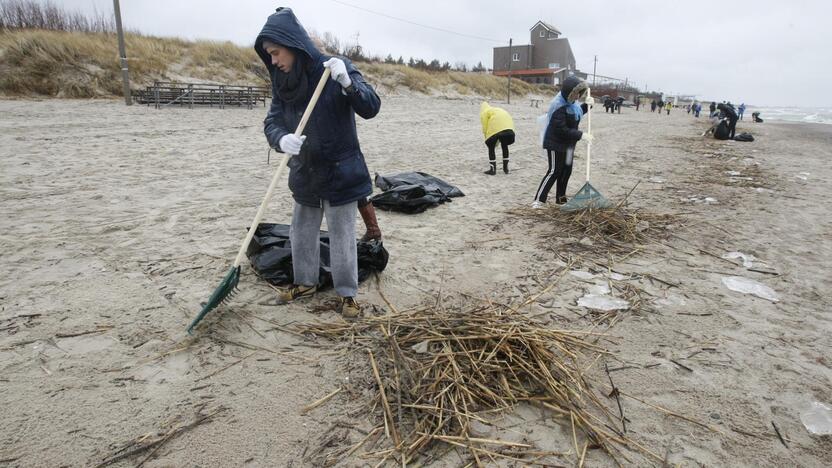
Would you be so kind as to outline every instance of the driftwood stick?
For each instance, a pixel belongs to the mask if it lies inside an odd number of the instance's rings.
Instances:
[[[207,375],[199,378],[193,382],[196,382],[207,379],[216,375],[236,365],[241,363],[252,356],[259,351],[254,351],[248,355],[238,360],[219,369],[218,370]]]
[[[303,408],[299,414],[304,415],[310,411],[322,405],[328,401],[336,395],[343,390],[343,387],[339,387],[339,388]]]
[[[649,403],[634,396],[624,392],[619,391],[620,394],[628,397],[641,403],[651,407],[661,412],[674,417],[685,420],[694,424],[702,427],[719,434],[724,435],[722,431],[717,428],[680,414],[671,411],[664,408],[660,406]]]

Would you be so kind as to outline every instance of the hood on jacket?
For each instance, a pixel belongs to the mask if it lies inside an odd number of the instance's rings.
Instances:
[[[588,89],[588,83],[573,75],[566,78],[563,83],[560,93],[565,100],[570,103],[575,102],[580,96],[583,93]]]
[[[486,102],[484,101],[481,103],[480,112],[482,114],[488,111],[492,107]]]
[[[308,59],[307,63],[312,64],[318,61],[321,55],[311,39],[290,8],[281,7],[276,9],[275,13],[271,14],[256,39],[254,46],[255,50],[267,67],[272,77],[276,67],[272,64],[271,57],[263,46],[263,42],[267,40],[276,44],[304,53]]]

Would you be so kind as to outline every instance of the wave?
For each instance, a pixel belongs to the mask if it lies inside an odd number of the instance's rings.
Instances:
[[[800,122],[807,123],[832,124],[832,108],[808,108],[786,107],[777,107],[763,108],[749,107],[744,114],[749,115],[753,112],[760,112],[763,119],[774,121]]]

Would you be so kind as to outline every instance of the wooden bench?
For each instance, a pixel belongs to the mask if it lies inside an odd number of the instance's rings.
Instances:
[[[140,104],[153,104],[156,109],[166,106],[177,105],[191,108],[195,105],[224,108],[228,106],[246,107],[250,109],[262,102],[264,108],[271,97],[271,89],[264,86],[251,86],[161,82],[154,82],[153,86],[148,86],[143,90],[138,90],[133,92],[134,101]]]

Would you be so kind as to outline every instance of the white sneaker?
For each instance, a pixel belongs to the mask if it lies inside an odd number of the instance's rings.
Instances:
[[[531,206],[534,209],[541,209],[545,207],[545,202],[535,201],[534,201]]]

